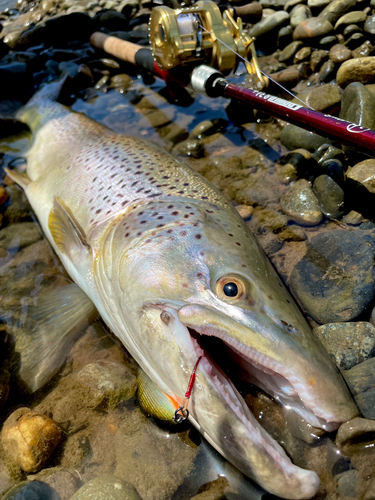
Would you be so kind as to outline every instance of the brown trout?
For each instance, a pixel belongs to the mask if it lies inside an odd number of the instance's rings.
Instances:
[[[35,96],[18,116],[35,134],[34,142],[27,155],[27,174],[8,172],[24,189],[45,234],[71,277],[93,304],[107,324],[162,393],[178,406],[183,400],[191,372],[201,355],[189,408],[191,422],[223,456],[271,493],[287,499],[309,499],[318,491],[319,479],[315,472],[301,469],[293,464],[280,446],[260,425],[233,384],[203,347],[202,337],[218,337],[263,388],[283,404],[292,408],[313,426],[332,430],[358,413],[345,384],[329,356],[312,333],[308,325],[253,236],[231,204],[204,178],[156,146],[143,140],[119,135],[82,115],[74,113],[52,100],[60,84],[50,84]]]

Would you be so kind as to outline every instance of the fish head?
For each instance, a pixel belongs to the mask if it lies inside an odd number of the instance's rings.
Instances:
[[[234,209],[193,201],[160,201],[136,207],[114,225],[107,236],[100,275],[107,272],[111,285],[102,286],[113,293],[108,300],[117,319],[116,332],[126,331],[121,339],[141,366],[162,391],[181,405],[194,366],[200,357],[196,373],[196,381],[189,404],[190,419],[215,448],[247,475],[271,492],[285,498],[310,498],[318,490],[319,480],[316,474],[293,465],[283,450],[260,426],[232,382],[215,361],[215,352],[206,349],[205,339],[214,338],[226,348],[253,380],[281,403],[297,412],[310,424],[330,431],[359,413],[344,382],[330,358],[313,333],[253,236]]]

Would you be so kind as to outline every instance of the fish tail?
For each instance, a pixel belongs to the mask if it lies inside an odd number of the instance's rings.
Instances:
[[[33,132],[37,132],[43,125],[52,119],[61,117],[67,114],[68,110],[62,105],[56,102],[59,97],[62,87],[65,81],[65,77],[57,81],[45,85],[33,95],[31,99],[17,112],[16,117],[19,121],[27,124]]]

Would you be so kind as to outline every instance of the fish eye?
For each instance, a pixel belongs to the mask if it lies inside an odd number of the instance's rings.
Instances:
[[[216,284],[215,288],[215,292],[219,299],[228,302],[236,302],[244,297],[246,293],[246,286],[244,282],[239,278],[235,276],[227,276],[219,279]]]

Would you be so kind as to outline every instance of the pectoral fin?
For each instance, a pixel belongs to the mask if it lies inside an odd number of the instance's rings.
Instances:
[[[53,207],[49,215],[48,224],[52,237],[58,249],[63,253],[70,256],[75,253],[90,253],[91,249],[86,240],[86,235],[69,209],[59,197],[54,197]]]
[[[30,391],[34,392],[40,388],[54,376],[64,363],[66,358],[76,339],[88,326],[92,322],[99,317],[94,305],[84,292],[76,284],[69,284],[44,293],[30,311],[30,337],[27,343],[27,348],[21,356],[21,363],[19,375]],[[17,342],[15,347],[17,351]]]
[[[163,421],[166,421],[172,424],[174,415],[179,405],[169,396],[160,390],[152,381],[144,371],[139,368],[138,371],[138,401],[140,406],[145,413],[153,417]]]
[[[4,168],[4,170],[11,179],[18,184],[21,188],[25,190],[30,183],[32,182],[31,180],[26,173],[27,172],[19,172],[15,170],[9,170],[8,168]]]

